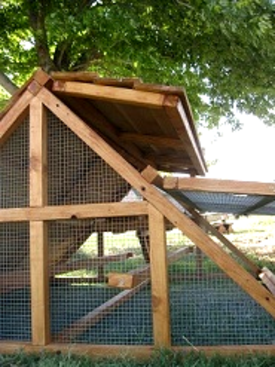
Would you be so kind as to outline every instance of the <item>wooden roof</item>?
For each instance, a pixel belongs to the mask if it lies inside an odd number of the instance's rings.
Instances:
[[[149,164],[158,170],[166,172],[178,172],[191,173],[195,175],[204,175],[207,169],[195,127],[189,103],[185,92],[182,88],[142,83],[141,79],[131,78],[118,79],[106,78],[100,78],[97,74],[89,72],[56,72],[51,74],[51,82],[46,84],[47,88],[60,98],[70,109],[78,115],[98,133],[114,148],[136,167],[141,170]],[[32,87],[31,81],[45,78],[45,73],[38,71],[11,100],[16,101],[26,88]]]

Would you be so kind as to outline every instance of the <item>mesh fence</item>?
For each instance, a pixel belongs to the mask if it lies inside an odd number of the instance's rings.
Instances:
[[[275,342],[275,320],[224,273],[220,270],[218,266],[187,240],[185,236],[178,229],[167,233],[168,249],[190,247],[190,252],[179,260],[169,266],[172,341],[173,345],[197,346],[271,344]]]
[[[197,207],[203,212],[218,212],[225,213],[240,214],[244,212],[249,208],[259,203],[262,197],[255,195],[238,195],[227,193],[221,193],[201,192],[192,191],[188,192],[184,192],[184,196],[186,197],[194,203],[196,203]]]
[[[129,274],[140,274],[147,267],[141,245],[146,238],[147,230],[147,217],[125,217],[75,221],[73,227],[71,221],[49,223],[49,240],[61,245],[52,247],[52,257],[57,258],[64,242],[64,233],[67,233],[66,226],[70,227],[70,233],[74,232],[74,240],[81,238],[77,244],[78,250],[66,261],[61,262],[50,265],[51,281],[51,315],[53,340],[63,342],[74,342],[100,344],[152,344],[151,296],[149,282],[145,282],[142,286],[132,287],[128,289],[123,289],[116,287],[111,287],[107,285],[108,274],[118,273]],[[89,232],[84,241],[81,234]]]
[[[7,208],[26,207],[29,203],[29,128],[29,123],[28,119],[25,119],[9,138],[5,144],[1,147],[0,154],[0,208]]]
[[[29,227],[28,223],[0,223],[0,329],[0,340],[30,340],[31,321],[30,320],[30,290],[29,286],[30,282],[29,269]],[[12,134],[4,145],[0,148],[0,209],[7,208],[25,207],[29,205],[29,122],[27,117]]]
[[[122,200],[128,194],[130,187],[128,183],[124,180],[107,164],[83,142],[52,113],[48,111],[48,155],[49,205],[95,203],[118,202]]]
[[[31,337],[31,319],[30,296],[29,254],[29,224],[25,222],[18,223],[14,222],[12,223],[0,223],[0,259],[1,263],[0,276],[0,340],[17,340],[28,341]]]

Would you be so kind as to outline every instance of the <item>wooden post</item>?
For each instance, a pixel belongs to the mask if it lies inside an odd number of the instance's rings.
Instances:
[[[168,267],[166,245],[166,241],[165,220],[163,215],[156,209],[152,205],[149,208],[149,223],[150,245],[151,273],[151,286],[152,298],[153,320],[153,325],[154,343],[156,347],[163,347],[167,348],[171,347],[170,315],[169,300]]]
[[[98,257],[103,257],[104,255],[104,233],[102,232],[98,232],[97,237],[98,255]],[[98,267],[98,279],[100,282],[104,282],[105,278],[104,273],[104,265],[100,264]]]
[[[49,283],[48,268],[47,227],[44,221],[36,220],[38,221],[30,221],[30,261],[31,283],[31,303],[32,325],[32,341],[33,345],[43,346],[49,343],[50,339],[49,314]],[[30,207],[42,207],[47,204],[47,123],[46,110],[41,101],[35,96],[30,104]]]

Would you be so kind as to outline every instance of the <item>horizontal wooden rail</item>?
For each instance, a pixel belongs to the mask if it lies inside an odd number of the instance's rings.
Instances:
[[[245,195],[250,195],[275,196],[275,183],[250,182],[250,181],[223,180],[217,179],[199,178],[193,177],[189,178],[181,177],[165,177],[163,180],[163,188],[167,190],[197,191],[205,192],[222,193],[227,193]]]
[[[106,86],[70,81],[65,82],[63,81],[55,81],[52,89],[54,92],[58,92],[65,95],[70,95],[76,97],[81,97],[110,102],[115,103],[129,104],[139,106],[143,106],[153,108],[163,108],[163,106],[174,107],[178,104],[179,98],[178,96],[168,96],[162,93],[157,93],[119,88],[110,86]]]
[[[20,208],[0,209],[0,222],[36,221],[64,220],[68,219],[78,220],[76,219],[96,218],[115,217],[148,215],[148,206],[147,202],[124,202],[122,203],[114,203],[92,204],[70,205],[54,206],[34,207]]]
[[[88,356],[97,358],[102,357],[114,358],[115,357],[128,356],[140,359],[148,359],[159,350],[149,345],[106,345],[80,344],[52,343],[43,347],[43,350],[52,353],[60,353],[68,355],[68,353]],[[215,346],[206,346],[186,347],[180,346],[170,348],[172,350],[183,354],[183,357],[187,353],[196,352],[200,352],[210,356],[218,354],[223,355],[242,355],[245,353],[249,354],[254,353],[267,353],[271,355],[275,355],[275,345],[219,345]],[[3,342],[0,343],[0,354],[9,354],[16,353],[20,350],[26,353],[41,353],[41,346],[34,346],[28,342]]]

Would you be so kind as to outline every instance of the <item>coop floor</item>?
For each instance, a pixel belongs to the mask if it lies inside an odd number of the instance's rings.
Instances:
[[[172,284],[170,294],[173,345],[218,345],[273,344],[275,340],[275,321],[244,293],[229,288],[236,286],[225,282],[223,286],[228,287],[228,293],[221,292],[215,288],[215,280],[207,280],[207,282],[202,281],[194,286],[194,282],[184,282]],[[92,327],[73,338],[72,342],[99,344],[149,345],[153,343],[152,330],[151,305],[150,287],[147,287],[115,309]],[[63,285],[51,288],[51,323],[52,335],[58,335],[62,330],[83,317],[94,309],[118,294],[118,290],[108,288],[98,285]],[[24,289],[1,295],[0,340],[30,340],[30,312],[29,289]],[[232,291],[234,291],[234,299],[232,299]]]

